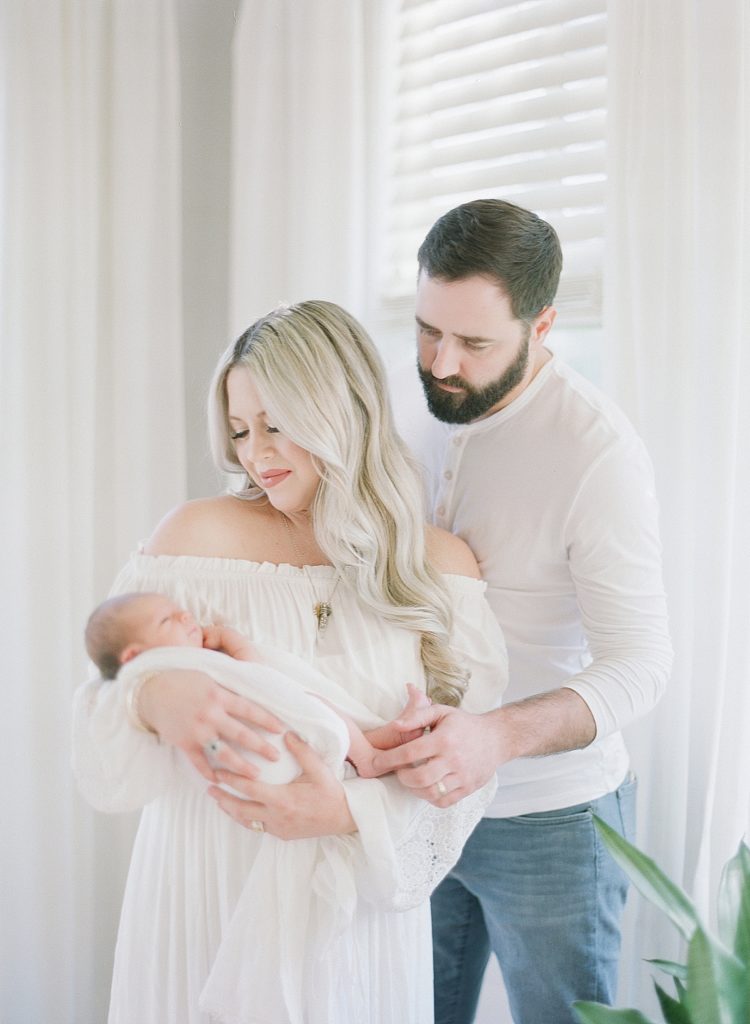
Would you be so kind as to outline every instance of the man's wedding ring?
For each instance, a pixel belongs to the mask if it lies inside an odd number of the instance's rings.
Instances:
[[[436,788],[440,796],[445,796],[448,791],[443,781],[439,780],[436,784]]]
[[[250,820],[250,826],[251,830],[261,833],[265,831],[263,822],[259,820]]]

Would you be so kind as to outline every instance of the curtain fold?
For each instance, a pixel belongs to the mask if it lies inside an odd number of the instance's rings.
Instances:
[[[130,819],[104,819],[85,806],[75,792],[69,766],[70,694],[87,672],[81,635],[88,611],[105,593],[125,554],[184,493],[184,423],[181,342],[180,259],[179,98],[174,1],[6,3],[0,4],[0,95],[3,130],[0,254],[1,276],[0,394],[3,564],[0,603],[3,660],[1,765],[3,781],[0,889],[0,1016],[5,1024],[51,1021],[80,1024],[105,1020],[114,936],[133,825]]]
[[[750,560],[750,354],[746,345],[750,321],[750,20],[744,0],[722,0],[708,7],[697,0],[636,0],[609,5],[608,230],[605,307],[610,388],[633,417],[654,458],[661,506],[665,570],[676,655],[672,683],[660,707],[628,737],[642,783],[639,841],[695,898],[708,917],[712,915],[721,868],[748,827],[750,779],[750,609],[746,576]],[[649,972],[638,964],[641,957],[675,955],[678,941],[656,912],[639,903],[632,910],[621,1002],[652,1006]]]
[[[326,0],[325,4],[288,0],[244,0],[235,34],[233,54],[233,122],[230,323],[235,336],[279,302],[321,298],[338,302],[360,318],[365,316],[373,255],[364,243],[373,210],[371,177],[374,145],[370,127],[378,120],[372,85],[383,21],[391,2],[373,5],[363,0]]]

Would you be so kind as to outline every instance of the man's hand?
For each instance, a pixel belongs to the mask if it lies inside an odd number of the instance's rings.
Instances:
[[[283,839],[308,838],[318,836],[345,834],[356,831],[356,825],[350,813],[343,786],[313,748],[294,733],[287,732],[284,738],[288,748],[300,764],[302,772],[293,782],[283,785],[269,784],[238,777],[234,773],[221,770],[215,773],[219,781],[242,793],[243,797],[234,796],[221,789],[212,787],[207,791],[223,811],[244,827],[255,828],[261,822],[264,831]]]
[[[381,750],[390,749],[406,743],[422,735],[423,727],[416,727],[409,729],[403,729],[402,723],[410,720],[413,713],[431,707],[431,702],[427,695],[412,684],[406,684],[407,702],[397,718],[383,725],[367,731],[364,734],[372,746]]]
[[[563,688],[512,703],[481,715],[470,714],[460,709],[439,705],[416,711],[407,718],[403,717],[395,723],[405,729],[430,727],[430,733],[390,751],[377,752],[373,758],[375,771],[380,773],[395,769],[402,784],[436,806],[447,807],[473,792],[487,782],[497,767],[518,757],[539,756],[583,748],[596,737],[596,724],[588,705],[573,689]]]
[[[432,705],[397,719],[395,724],[403,731],[429,728],[430,732],[394,749],[375,753],[374,769],[379,774],[395,770],[401,783],[422,798],[439,807],[448,807],[488,782],[502,758],[498,750],[498,731],[493,712],[483,715],[475,715],[444,705]]]

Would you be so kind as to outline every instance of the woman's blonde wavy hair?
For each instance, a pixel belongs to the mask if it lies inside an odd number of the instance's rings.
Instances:
[[[271,422],[291,440],[311,453],[321,479],[311,513],[317,544],[369,608],[382,617],[419,634],[428,695],[436,702],[459,705],[468,681],[448,646],[453,621],[450,600],[442,578],[426,561],[424,496],[418,468],[396,431],[389,402],[383,364],[365,329],[341,307],[326,301],[312,300],[289,306],[280,306],[253,324],[221,358],[212,383],[209,412],[212,452],[220,470],[242,474],[246,486],[238,495],[249,499],[264,494],[243,470],[237,458],[228,423],[226,379],[230,369],[243,366],[251,373]]]

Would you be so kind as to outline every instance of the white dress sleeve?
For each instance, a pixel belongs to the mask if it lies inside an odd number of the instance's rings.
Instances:
[[[72,720],[72,768],[80,792],[93,807],[103,812],[127,812],[139,809],[166,791],[173,782],[179,765],[180,752],[174,748],[160,743],[156,735],[142,731],[133,725],[127,713],[127,694],[141,676],[134,674],[128,682],[92,678],[78,688],[74,696]],[[116,578],[109,596],[144,589],[132,567],[132,559]]]
[[[359,832],[359,842],[355,857],[358,894],[386,908],[404,910],[418,905],[426,899],[459,858],[463,846],[495,794],[496,780],[494,775],[485,785],[449,808],[438,808],[413,795],[392,775],[375,780],[351,779],[344,782],[348,803]],[[508,678],[507,654],[501,630],[484,596],[486,584],[463,577],[455,577],[451,587],[454,603],[453,650],[470,674],[469,688],[462,705],[468,712],[482,713],[498,706]]]
[[[72,768],[81,794],[95,809],[106,812],[126,812],[140,809],[168,789],[175,779],[180,753],[177,749],[160,743],[157,736],[137,729],[130,723],[125,704],[128,687],[122,686],[119,681],[94,679],[81,686],[74,696],[73,719]]]

